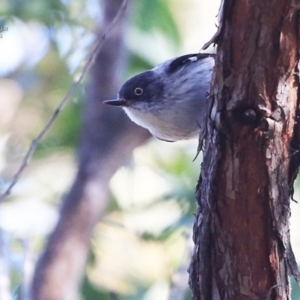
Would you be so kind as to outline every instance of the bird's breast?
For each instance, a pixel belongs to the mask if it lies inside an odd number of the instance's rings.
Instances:
[[[197,121],[196,110],[194,116],[189,113],[188,115],[181,111],[174,111],[170,108],[162,110],[155,112],[147,112],[138,110],[131,108],[126,107],[124,109],[127,114],[132,121],[141,126],[149,130],[151,134],[160,139],[168,141],[172,141],[185,140],[195,138],[197,138],[200,131],[199,125]]]

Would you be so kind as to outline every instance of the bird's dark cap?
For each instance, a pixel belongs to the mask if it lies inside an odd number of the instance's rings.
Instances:
[[[106,100],[102,102],[105,104],[106,104],[114,106],[126,106],[126,100],[124,99],[113,99],[111,100]]]

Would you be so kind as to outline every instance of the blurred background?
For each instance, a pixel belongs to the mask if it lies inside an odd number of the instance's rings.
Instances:
[[[124,125],[98,116],[108,116],[114,108],[102,106],[100,98],[95,100],[101,112],[95,116],[99,127],[88,140],[90,114],[89,99],[98,94],[94,85],[113,75],[115,79],[108,92],[103,92],[103,97],[115,97],[121,83],[133,75],[172,57],[189,53],[199,52],[204,43],[210,39],[216,30],[219,1],[189,0],[134,0],[129,6],[118,36],[118,44],[108,44],[108,52],[114,52],[114,47],[119,47],[114,59],[118,64],[105,65],[102,61],[106,56],[100,52],[97,59],[102,68],[93,71],[76,91],[41,144],[12,193],[0,206],[0,300],[30,299],[29,285],[32,280],[36,262],[47,244],[47,239],[63,216],[62,202],[67,199],[84,165],[105,169],[100,160],[108,161],[108,156],[100,156],[108,152],[115,163],[107,177],[110,182],[105,202],[97,220],[93,225],[88,260],[78,298],[83,300],[102,299],[162,299],[189,299],[187,267],[192,246],[191,235],[196,207],[194,192],[200,169],[201,155],[193,163],[198,141],[170,143],[155,140],[139,129],[130,129],[139,140],[127,149],[109,143],[103,138],[102,129],[112,140],[114,135],[111,128]],[[111,19],[110,13],[115,11],[103,0],[51,0],[47,1],[29,0],[1,0],[0,5],[0,180],[1,193],[5,190],[19,166],[32,141],[43,128],[57,106],[81,71],[100,33]],[[300,237],[297,233],[300,217],[299,205],[292,201],[291,235],[296,257],[300,258]],[[88,146],[93,142],[93,136],[99,152],[96,161],[91,158],[95,156]],[[300,294],[295,286],[292,299],[300,299]],[[120,109],[116,118],[126,118]],[[294,199],[299,200],[298,182]],[[123,135],[129,139],[130,135],[123,131]],[[125,153],[119,160],[120,152]]]

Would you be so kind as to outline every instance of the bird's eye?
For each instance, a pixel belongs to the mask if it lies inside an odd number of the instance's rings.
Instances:
[[[137,87],[136,89],[135,87],[134,94],[138,96],[139,96],[143,94],[143,89],[139,87]]]

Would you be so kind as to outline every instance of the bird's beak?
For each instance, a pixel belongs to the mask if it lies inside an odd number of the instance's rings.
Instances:
[[[102,102],[105,104],[108,104],[114,106],[126,106],[126,102],[127,103],[125,99],[114,99],[110,100],[106,100]]]

